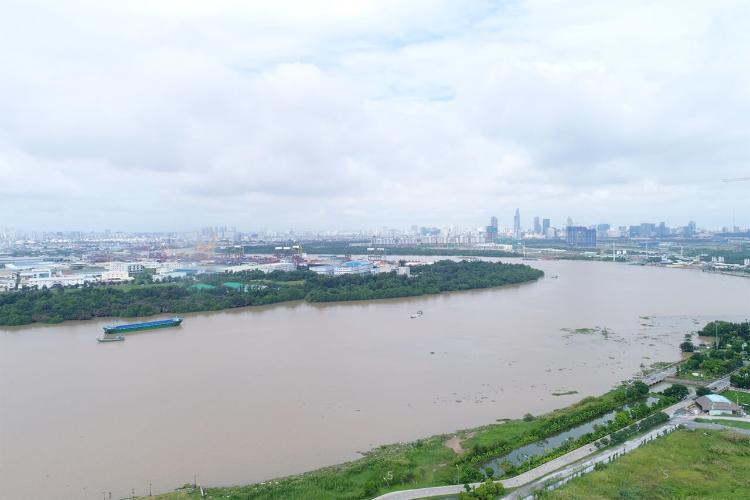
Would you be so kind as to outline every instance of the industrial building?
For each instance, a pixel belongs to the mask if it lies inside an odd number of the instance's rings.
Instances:
[[[372,274],[374,266],[371,262],[363,261],[347,261],[338,266],[334,268],[334,274],[335,276],[351,274]]]
[[[717,394],[710,394],[696,399],[696,405],[705,413],[707,413],[712,416],[718,416],[739,415],[743,412],[740,407],[725,397]]]

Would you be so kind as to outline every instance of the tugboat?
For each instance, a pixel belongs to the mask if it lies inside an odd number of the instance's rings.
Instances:
[[[411,319],[415,319],[421,317],[423,314],[424,313],[420,310],[419,309],[416,313],[411,315],[410,317]]]
[[[97,341],[101,343],[106,342],[115,342],[124,341],[126,337],[122,336],[118,336],[114,337],[107,337],[97,338]]]

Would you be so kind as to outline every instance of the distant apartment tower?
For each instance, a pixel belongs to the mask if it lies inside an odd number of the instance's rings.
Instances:
[[[546,236],[548,235],[550,227],[550,220],[549,218],[546,218],[542,219],[542,233]]]
[[[566,240],[567,244],[574,247],[588,248],[592,248],[596,247],[596,230],[580,226],[567,226]]]
[[[652,237],[656,235],[656,225],[653,223],[641,223],[640,228],[640,237],[644,238],[648,238]]]
[[[496,243],[498,238],[498,229],[496,226],[490,225],[486,227],[485,240],[486,243]]]
[[[596,227],[597,238],[599,239],[603,239],[607,237],[607,234],[610,229],[610,224],[598,224]]]
[[[693,237],[696,233],[696,225],[695,221],[689,221],[688,225],[685,227],[684,232],[685,237]]]
[[[514,236],[516,239],[520,239],[521,235],[520,209],[519,211],[518,207],[515,211],[514,218]]]
[[[498,234],[498,220],[496,216],[492,216],[490,220],[490,225],[486,226],[485,242],[489,243],[493,243],[497,242]]]
[[[542,233],[542,229],[539,217],[534,217],[533,221],[534,233],[536,234],[540,234]]]

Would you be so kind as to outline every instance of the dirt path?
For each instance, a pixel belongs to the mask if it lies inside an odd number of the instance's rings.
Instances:
[[[466,451],[462,446],[462,442],[467,439],[473,437],[475,433],[473,432],[464,436],[460,435],[453,436],[443,444],[453,450],[456,454],[461,455]]]

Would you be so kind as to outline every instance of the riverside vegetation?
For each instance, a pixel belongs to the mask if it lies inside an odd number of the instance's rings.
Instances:
[[[35,322],[58,323],[67,320],[81,320],[113,316],[126,317],[147,316],[164,313],[180,313],[218,310],[255,305],[264,305],[287,301],[304,300],[311,302],[326,302],[381,299],[436,294],[444,292],[495,287],[540,279],[544,273],[527,265],[443,260],[430,265],[412,266],[410,278],[393,272],[368,275],[323,276],[307,270],[287,272],[274,271],[268,275],[258,271],[200,276],[196,278],[165,283],[147,283],[143,280],[134,284],[85,286],[77,288],[46,290],[33,290],[0,294],[0,325],[21,325]]]
[[[689,378],[696,378],[691,375],[697,371],[699,379],[720,377],[743,366],[743,360],[747,355],[750,348],[750,326],[747,322],[743,323],[736,323],[724,321],[713,321],[706,324],[697,334],[702,337],[714,337],[709,348],[699,352],[695,352],[695,346],[691,340],[687,340],[681,344],[681,351],[694,353],[677,367],[678,376]],[[734,386],[746,388],[750,387],[750,370],[743,369],[732,375],[731,382]]]
[[[521,446],[547,438],[629,404],[631,409],[618,412],[611,422],[575,441],[576,446],[592,442],[611,432],[612,443],[633,434],[625,429],[645,430],[647,426],[659,424],[667,416],[657,410],[676,401],[668,396],[660,396],[658,402],[649,408],[643,403],[649,391],[645,384],[637,383],[621,386],[599,397],[588,397],[571,406],[536,417],[528,415],[523,418],[463,431],[458,435],[466,437],[461,443],[463,453],[459,454],[445,444],[450,435],[438,435],[412,442],[382,446],[371,451],[358,460],[297,475],[245,486],[207,488],[207,498],[240,499],[359,499],[370,498],[389,491],[442,485],[455,484],[458,473],[461,483],[484,481],[493,475],[492,470],[482,466],[489,460]],[[561,449],[569,451],[570,443],[539,457],[535,457],[534,461],[506,472],[506,476],[514,475],[562,454]],[[189,484],[175,491],[159,496],[162,500],[177,500],[199,498],[200,493]],[[645,421],[635,422],[647,416]]]

